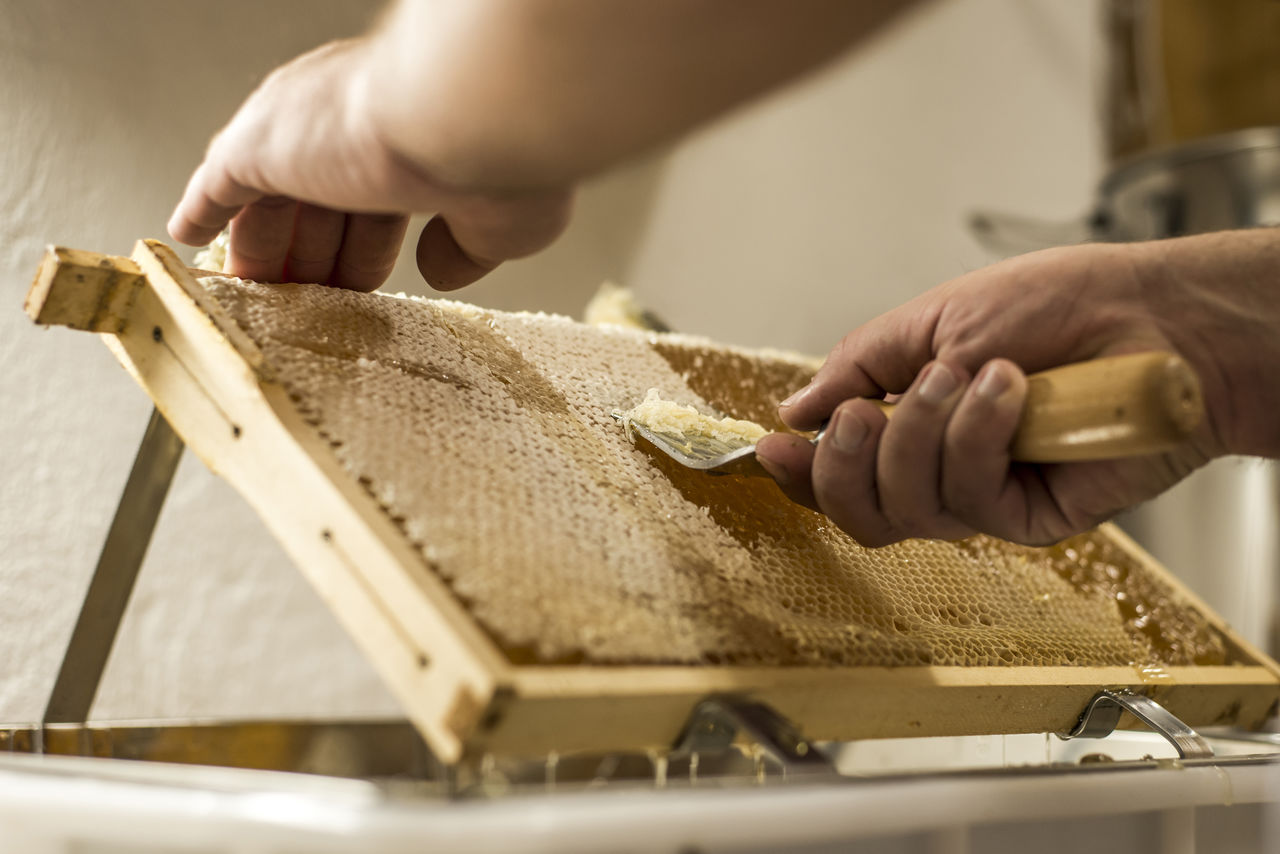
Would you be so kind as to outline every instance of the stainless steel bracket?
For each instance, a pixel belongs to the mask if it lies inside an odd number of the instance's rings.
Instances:
[[[121,621],[184,446],[182,441],[154,407],[123,491],[60,666],[42,718],[42,723],[84,723],[97,691]]]
[[[1215,753],[1203,737],[1151,698],[1126,690],[1109,691],[1104,689],[1098,692],[1087,704],[1075,728],[1070,733],[1058,736],[1065,740],[1076,738],[1102,738],[1111,734],[1116,728],[1122,714],[1127,711],[1163,737],[1175,748],[1180,758],[1213,758]]]
[[[741,736],[759,746],[764,754],[782,767],[784,774],[807,774],[836,775],[836,770],[826,756],[801,734],[794,724],[765,704],[734,697],[721,696],[708,698],[697,705],[675,747],[675,753],[711,753],[725,751]]]

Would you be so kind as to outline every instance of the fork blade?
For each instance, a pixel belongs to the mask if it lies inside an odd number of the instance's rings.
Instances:
[[[756,476],[768,476],[755,458],[755,443],[731,443],[709,437],[674,434],[654,430],[633,422],[628,427],[632,434],[638,436],[651,446],[688,468],[715,474],[734,474]],[[622,421],[620,415],[614,414],[615,419]]]

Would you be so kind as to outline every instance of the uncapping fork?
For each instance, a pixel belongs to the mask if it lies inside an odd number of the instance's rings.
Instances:
[[[1162,453],[1184,442],[1203,419],[1204,405],[1199,381],[1190,366],[1180,356],[1165,352],[1146,352],[1081,362],[1029,375],[1025,406],[1012,445],[1011,458],[1024,462],[1060,462],[1102,460]],[[732,443],[708,437],[654,431],[637,422],[628,423],[628,430],[685,467],[714,474],[768,476],[755,458],[755,443]],[[876,400],[887,417],[892,417],[896,406]],[[819,442],[821,431],[812,441]]]

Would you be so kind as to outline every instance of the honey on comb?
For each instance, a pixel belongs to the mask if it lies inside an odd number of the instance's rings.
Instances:
[[[777,415],[778,402],[808,383],[815,372],[809,364],[797,364],[779,359],[763,359],[741,352],[660,340],[653,341],[653,347],[683,379],[690,389],[708,401],[712,407],[728,413],[732,417],[755,422],[775,431],[786,429]]]
[[[304,285],[267,286],[214,276],[201,281],[261,349],[268,366],[344,467],[386,511],[462,604],[513,661],[524,663],[887,666],[1175,665],[1226,663],[1235,655],[1218,631],[1100,532],[1085,534],[1050,549],[1029,549],[979,536],[959,543],[915,540],[878,550],[863,549],[821,516],[788,501],[770,481],[698,474],[632,445],[609,413],[630,408],[655,386],[677,402],[774,425],[776,402],[809,379],[812,364],[683,336],[586,326],[561,317],[493,312],[446,301],[411,300]]]

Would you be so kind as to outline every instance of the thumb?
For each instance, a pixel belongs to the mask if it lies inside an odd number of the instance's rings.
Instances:
[[[918,301],[913,301],[851,331],[830,353],[810,383],[782,402],[778,415],[792,429],[811,430],[821,425],[844,400],[860,397],[880,397],[885,394],[905,391],[933,355],[930,331],[932,327],[928,311],[923,311]]]
[[[431,287],[444,291],[454,290],[475,282],[506,260],[530,255],[550,245],[567,227],[572,204],[572,192],[556,191],[511,199],[468,199],[455,209],[435,216],[424,227],[417,244],[416,259],[420,273]]]

